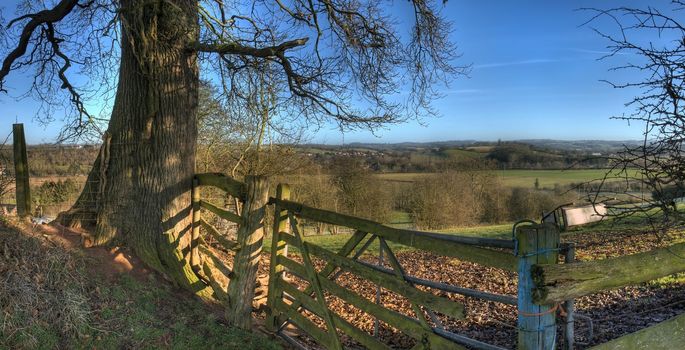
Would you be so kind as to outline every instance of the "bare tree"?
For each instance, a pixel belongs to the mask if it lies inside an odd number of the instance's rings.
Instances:
[[[607,83],[616,88],[636,90],[640,93],[627,103],[630,112],[616,118],[640,125],[644,127],[642,144],[638,146],[626,146],[624,150],[610,157],[612,167],[605,177],[598,180],[599,186],[592,199],[595,204],[617,195],[627,200],[610,206],[610,215],[620,218],[639,215],[661,231],[682,224],[683,216],[675,202],[685,196],[685,80],[685,27],[681,24],[685,2],[673,1],[669,9],[620,7],[606,10],[586,9],[594,14],[588,23],[592,25],[601,21],[607,21],[615,26],[615,32],[594,30],[608,41],[609,53],[602,58],[623,61],[612,70],[630,72],[632,76],[638,76],[633,80]],[[635,184],[639,184],[640,191],[634,191]],[[617,186],[617,180],[621,180],[622,188]]]
[[[421,0],[394,3],[414,14],[413,26],[401,23],[390,14],[389,1],[311,0],[237,1],[223,0],[75,0],[23,1],[17,9],[19,16],[3,23],[3,60],[0,69],[0,90],[7,91],[6,77],[17,69],[34,78],[29,94],[44,103],[46,111],[62,105],[65,98],[70,101],[63,137],[86,135],[93,130],[100,134],[104,144],[89,176],[88,184],[72,209],[59,219],[70,226],[94,226],[93,244],[127,243],[148,265],[199,295],[209,291],[190,268],[187,254],[190,241],[190,189],[196,161],[197,122],[200,75],[216,84],[225,97],[234,101],[246,98],[244,84],[261,75],[272,82],[277,116],[291,116],[314,126],[332,122],[343,128],[371,128],[433,113],[430,102],[439,95],[439,86],[464,70],[454,65],[455,49],[449,39],[450,25],[438,12],[444,2]],[[111,102],[111,112],[93,113],[89,107],[94,98]],[[399,32],[402,27],[411,28],[406,37]]]

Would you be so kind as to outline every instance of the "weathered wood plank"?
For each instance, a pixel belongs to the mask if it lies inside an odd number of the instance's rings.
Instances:
[[[317,298],[317,302],[320,303],[323,314],[322,316],[326,323],[331,340],[334,349],[338,350],[342,350],[342,345],[332,316],[332,312],[328,309],[326,300],[322,290],[319,276],[310,258],[308,246],[304,244],[302,237],[299,232],[297,226],[297,220],[289,212],[288,215],[292,232],[298,247],[300,249],[303,261],[308,278]]]
[[[518,273],[518,349],[528,350],[549,349],[556,349],[556,307],[550,304],[538,305],[533,303],[534,282],[530,270],[533,265],[541,263],[546,264],[557,263],[559,252],[559,233],[556,225],[548,224],[518,226],[515,233],[518,243],[519,262]]]
[[[266,326],[270,331],[276,331],[279,325],[277,324],[278,316],[273,304],[282,297],[282,291],[277,287],[281,285],[280,281],[282,277],[283,267],[277,263],[278,256],[287,255],[287,243],[281,239],[281,232],[288,232],[290,226],[287,217],[287,211],[281,209],[280,205],[276,204],[274,207],[274,219],[272,235],[270,262],[269,280],[267,301],[268,311]],[[290,199],[290,187],[286,184],[278,184],[276,192],[276,198],[283,199]]]
[[[566,312],[565,322],[564,329],[564,350],[573,350],[575,346],[575,324],[574,317],[575,301],[573,299],[564,301],[564,308]],[[575,243],[567,243],[565,249],[563,250],[564,258],[564,263],[569,264],[575,262]]]
[[[512,296],[490,293],[468,288],[458,287],[447,284],[428,280],[409,275],[405,276],[405,278],[412,283],[433,288],[447,292],[495,302],[511,305],[517,305],[517,298]],[[378,271],[388,274],[393,274],[392,270],[362,261],[359,261],[359,263]]]
[[[608,212],[605,204],[600,203],[598,204],[594,204],[578,207],[562,207],[561,210],[564,220],[565,227],[568,227],[582,225],[589,223],[600,221],[606,217]]]
[[[200,244],[199,240],[200,236],[200,226],[201,214],[200,207],[201,195],[197,179],[193,179],[193,184],[191,192],[192,204],[191,202],[192,212],[192,229],[191,238],[192,236],[191,245],[191,265],[194,271],[198,272],[201,262],[198,248]]]
[[[591,350],[637,350],[641,349],[648,350],[661,350],[682,349],[685,344],[685,313],[655,325],[610,341],[591,348]]]
[[[225,248],[229,250],[234,250],[239,246],[237,241],[232,240],[227,238],[223,235],[219,233],[217,229],[210,224],[204,219],[200,219],[200,223],[203,228],[215,239]]]
[[[233,274],[232,270],[227,266],[224,263],[220,258],[215,255],[206,247],[202,245],[199,245],[199,249],[203,254],[211,259],[214,266],[222,273],[228,278],[232,278]]]
[[[333,349],[332,340],[325,331],[294,309],[285,304],[282,300],[277,300],[274,305],[275,309],[281,313],[285,314],[290,320],[294,324],[322,345],[327,349]]]
[[[247,185],[244,183],[234,179],[233,178],[220,173],[201,173],[194,176],[199,182],[199,186],[213,186],[223,190],[235,197],[244,200],[247,193]]]
[[[202,265],[202,269],[204,274],[207,278],[210,286],[214,292],[217,299],[226,303],[227,299],[227,294],[225,289],[217,282],[215,277],[213,276],[213,272],[211,267],[206,261]]]
[[[458,319],[464,318],[464,308],[462,304],[422,291],[410,286],[394,277],[386,274],[380,273],[356,261],[335,254],[321,247],[304,241],[304,244],[311,253],[320,257],[344,269],[352,272],[368,280],[384,287],[406,297],[411,301],[416,302],[431,309],[440,311],[440,312]],[[285,241],[293,241],[295,237],[284,235]]]
[[[356,231],[350,239],[342,246],[338,252],[338,255],[343,256],[348,256],[359,244],[366,236],[368,234],[358,231]],[[328,278],[335,280],[339,274],[341,270],[337,273],[332,276],[330,275],[336,270],[337,266],[331,262],[327,262],[326,264],[319,274]],[[313,291],[313,287],[314,286],[310,285],[305,289],[304,294],[311,295]],[[296,308],[300,306],[296,301],[292,306]]]
[[[238,224],[242,224],[243,220],[240,216],[230,211],[220,208],[213,204],[203,200],[200,201],[200,206],[222,218],[227,220]]]
[[[660,248],[645,252],[613,258],[568,264],[556,265],[539,265],[533,266],[532,272],[535,283],[536,292],[535,302],[539,304],[558,302],[583,296],[610,289],[647,282],[654,279],[685,271],[685,243],[680,243],[668,247]]]
[[[266,178],[261,176],[246,176],[248,188],[246,197],[241,215],[241,224],[237,232],[237,238],[240,249],[235,253],[233,267],[234,275],[228,288],[228,304],[226,310],[226,318],[230,324],[239,328],[248,330],[252,328],[252,319],[251,314],[258,270],[264,235],[264,220],[268,196],[268,183]]]
[[[393,270],[393,274],[398,278],[398,280],[410,287],[414,288],[414,285],[409,282],[405,279],[405,272],[401,265],[399,261],[396,257],[383,238],[380,238],[380,246],[383,251],[384,249],[388,256],[388,260]],[[421,325],[427,328],[430,326],[424,316],[423,311],[418,303],[410,300],[411,305],[414,312]],[[433,315],[430,310],[427,311]],[[440,321],[436,319],[437,323]]]
[[[351,337],[358,341],[368,349],[388,349],[390,348],[370,335],[354,326],[336,314],[332,314],[333,319],[335,326]],[[284,281],[278,281],[283,290],[306,308],[312,312],[323,318],[327,311],[322,308],[322,306],[308,295],[296,288],[292,285]],[[293,308],[297,309],[297,307],[291,306]]]
[[[432,348],[441,349],[465,349],[459,345],[436,334],[431,330],[427,330],[419,324],[418,320],[409,317],[374,303],[363,297],[342,287],[333,281],[322,277],[321,283],[325,290],[364,311],[380,319],[416,339],[420,339],[427,338]],[[295,275],[304,276],[306,273],[302,265],[290,259],[280,256],[279,262]]]
[[[17,213],[19,217],[31,216],[32,212],[29,177],[29,169],[26,144],[23,124],[19,123],[17,124],[13,124],[13,148],[15,175],[15,190],[17,209]]]
[[[325,210],[309,207],[299,203],[283,200],[271,199],[276,203],[280,203],[282,207],[292,211],[302,218],[319,221],[330,224],[349,227],[360,231],[372,233],[391,241],[405,245],[468,261],[515,272],[517,261],[513,254],[479,247],[478,245],[489,246],[497,242],[508,245],[514,245],[510,241],[502,240],[482,239],[416,231],[393,228],[368,220]]]

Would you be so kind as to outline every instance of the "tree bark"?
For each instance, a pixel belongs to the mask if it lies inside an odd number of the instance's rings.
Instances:
[[[72,209],[60,217],[61,223],[74,227],[84,226],[94,228],[94,233],[89,239],[93,245],[126,244],[148,265],[182,286],[202,295],[208,295],[210,289],[196,277],[190,265],[191,219],[191,189],[195,164],[197,131],[196,116],[198,101],[199,73],[196,53],[186,49],[188,43],[198,41],[198,2],[191,0],[155,0],[145,1],[121,0],[122,33],[121,60],[117,91],[110,121],[101,151],[88,177],[87,185]]]

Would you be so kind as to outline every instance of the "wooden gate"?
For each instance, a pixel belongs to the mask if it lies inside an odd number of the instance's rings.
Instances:
[[[329,308],[328,304],[334,297],[364,312],[409,336],[417,342],[415,348],[460,349],[465,345],[483,349],[499,349],[498,347],[447,331],[442,325],[441,317],[460,319],[464,317],[463,304],[431,292],[437,290],[498,302],[516,305],[516,298],[448,285],[407,275],[389,243],[399,244],[441,255],[516,272],[519,259],[514,254],[515,240],[487,239],[397,229],[364,219],[306,206],[289,200],[288,185],[279,185],[276,198],[271,198],[271,203],[275,205],[274,232],[272,239],[267,327],[278,332],[288,325],[293,325],[327,349],[342,349],[341,335],[349,336],[364,347],[371,349],[385,349],[390,348],[372,334],[356,327]],[[336,281],[344,273],[351,274],[404,297],[410,302],[414,317],[387,308],[343,286]],[[352,228],[355,232],[346,243],[336,252],[304,240],[299,228],[298,220],[305,220]],[[358,259],[376,240],[387,259],[387,267],[375,265]],[[285,271],[296,276],[306,286],[299,288],[283,276]],[[287,245],[298,250],[300,262],[286,254]],[[317,265],[311,260],[315,257],[326,263]],[[500,248],[495,250],[486,247]]]

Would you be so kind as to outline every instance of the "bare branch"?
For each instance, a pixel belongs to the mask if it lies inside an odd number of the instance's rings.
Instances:
[[[191,44],[189,48],[201,52],[207,52],[223,54],[244,55],[261,58],[266,58],[275,57],[287,50],[295,48],[299,46],[304,46],[307,42],[309,38],[301,38],[298,39],[287,41],[275,46],[265,47],[259,48],[247,46],[236,42],[223,44],[219,44],[197,43]]]
[[[30,18],[32,19],[27,23],[23,29],[17,45],[15,49],[6,56],[0,69],[0,91],[5,91],[3,87],[5,78],[10,72],[15,61],[25,54],[31,37],[36,29],[43,24],[53,23],[61,20],[69,14],[74,8],[78,4],[78,0],[61,0],[52,10],[46,10],[33,14],[22,16],[10,22],[9,26],[18,21]]]

